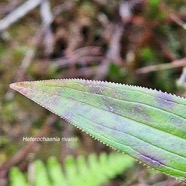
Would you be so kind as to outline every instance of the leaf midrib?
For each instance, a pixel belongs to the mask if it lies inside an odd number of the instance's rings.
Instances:
[[[186,118],[185,118],[182,116],[177,114],[170,111],[168,111],[162,108],[161,110],[160,108],[147,104],[145,104],[141,102],[131,101],[131,100],[129,101],[121,99],[114,97],[109,96],[104,94],[99,94],[86,91],[84,91],[70,87],[66,86],[52,85],[47,85],[47,84],[44,86],[50,86],[48,87],[52,86],[55,87],[66,88],[74,90],[81,92],[82,92],[94,95],[105,96],[109,98],[114,99],[121,101],[131,103],[129,102],[136,103],[150,107],[158,110],[164,112],[174,115],[182,119],[186,120]],[[152,95],[143,93],[144,92],[137,91],[135,92],[139,92],[145,95],[151,96],[154,100],[154,97]],[[176,102],[172,102],[177,104],[179,105],[186,106],[184,105]],[[128,90],[131,91],[136,91],[134,90]],[[110,90],[110,87],[106,87],[109,88]],[[163,99],[162,97],[161,99]]]

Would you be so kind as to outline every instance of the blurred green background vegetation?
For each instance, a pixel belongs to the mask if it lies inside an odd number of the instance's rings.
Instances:
[[[16,16],[15,10],[23,5],[27,1],[21,0],[12,1],[10,0],[1,0],[0,5],[0,186],[8,184],[8,170],[14,165],[18,166],[23,172],[27,171],[28,165],[38,158],[44,162],[51,156],[55,156],[63,164],[68,155],[72,155],[76,157],[83,155],[87,156],[91,153],[101,154],[103,152],[111,152],[112,150],[78,130],[29,100],[9,89],[9,84],[16,81],[50,79],[55,78],[74,78],[95,79],[138,85],[173,93],[182,96],[186,96],[185,87],[185,75],[183,70],[186,64],[186,4],[185,0],[166,1],[154,0],[132,0],[128,1],[94,0],[71,0],[67,1],[59,0],[47,1],[46,5],[41,3],[5,29],[1,29],[3,24],[2,20],[8,21],[7,16],[11,14]],[[184,185],[169,177],[145,168],[138,164],[134,164],[129,171],[118,177],[114,177],[106,185],[160,185]],[[58,137],[77,137],[78,141],[49,142],[33,143],[22,141],[23,137],[32,137],[35,136]],[[25,10],[20,8],[20,12]]]

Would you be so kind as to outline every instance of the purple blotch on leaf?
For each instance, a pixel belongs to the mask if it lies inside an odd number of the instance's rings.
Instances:
[[[163,161],[156,157],[150,155],[142,154],[141,155],[142,161],[143,161],[152,166],[159,167],[159,166],[164,165]]]
[[[160,91],[157,95],[157,99],[156,97],[157,102],[161,107],[168,108],[173,108],[175,105],[174,96],[173,96],[170,94],[165,93],[161,92]]]

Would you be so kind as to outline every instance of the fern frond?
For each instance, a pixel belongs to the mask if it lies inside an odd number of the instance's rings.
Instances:
[[[59,162],[55,157],[50,157],[47,162],[45,166],[41,160],[37,160],[33,163],[34,169],[34,175],[33,180],[34,186],[66,186],[99,186],[107,182],[123,172],[134,165],[134,160],[130,157],[125,155],[114,153],[107,154],[103,153],[98,156],[94,154],[89,155],[87,159],[81,155],[76,158],[69,156],[66,158],[64,166],[62,168]],[[10,179],[10,186],[27,186],[30,184],[26,181],[24,173],[21,173],[17,167],[13,167],[10,171],[9,177]]]
[[[28,186],[28,183],[25,176],[19,169],[20,168],[14,167],[12,167],[9,174],[9,179],[10,177],[9,181],[11,186]]]

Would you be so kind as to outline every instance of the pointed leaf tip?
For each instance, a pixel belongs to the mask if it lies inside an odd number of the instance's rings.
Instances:
[[[27,90],[25,89],[29,86],[27,85],[31,83],[28,82],[19,82],[15,83],[11,83],[9,86],[10,88],[21,93],[21,94],[26,95],[27,94]]]
[[[17,83],[11,83],[9,86],[10,88],[16,90],[17,86]]]

